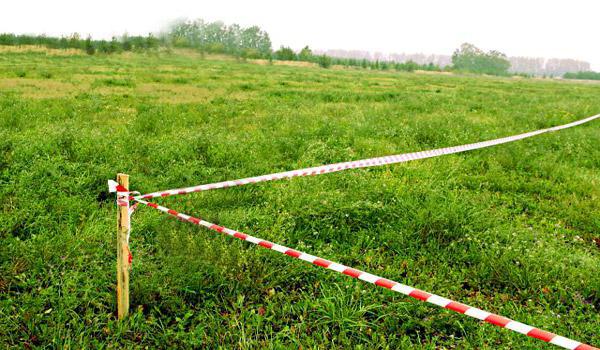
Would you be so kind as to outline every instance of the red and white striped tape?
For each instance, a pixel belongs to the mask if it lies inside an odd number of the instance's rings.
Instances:
[[[138,204],[137,202],[135,203],[129,207],[128,213],[130,218],[131,218],[131,217],[137,208]]]
[[[445,148],[402,154],[345,162],[276,173],[265,175],[201,185],[183,188],[154,192],[134,197],[137,199],[146,199],[198,192],[215,189],[238,186],[253,183],[303,176],[311,176],[351,169],[385,165],[405,162],[420,159],[435,157],[489,147],[505,143],[512,142],[552,131],[556,131],[576,126],[591,121],[600,117],[600,114],[567,124],[502,138],[475,143]]]
[[[129,206],[129,200],[130,192],[126,188],[115,181],[113,180],[108,180],[108,182],[109,192],[113,193],[116,192],[116,197],[117,205],[120,206]]]
[[[116,192],[116,202],[118,206],[126,207],[128,216],[129,217],[127,231],[126,239],[129,265],[132,265],[133,257],[129,245],[131,230],[131,217],[137,208],[139,203],[135,202],[132,206],[130,202],[130,197],[132,193],[140,193],[138,192],[131,192],[126,188],[113,180],[108,180],[109,192],[113,193]]]
[[[499,326],[567,349],[586,350],[600,350],[596,348],[565,337],[548,332],[513,320],[433,294],[387,279],[302,252],[211,223],[201,219],[190,216],[162,206],[135,198],[135,201],[170,215],[180,220],[192,223],[278,252],[358,279],[398,292],[419,300],[423,301]]]

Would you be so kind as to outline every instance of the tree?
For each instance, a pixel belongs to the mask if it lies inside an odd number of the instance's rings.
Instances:
[[[194,21],[184,20],[180,20],[172,24],[168,32],[165,33],[163,41],[167,41],[176,47],[189,47],[198,49],[202,52],[224,53],[231,54],[241,57],[256,58],[262,57],[266,58],[270,57],[272,49],[270,39],[268,33],[255,26],[244,28],[236,24],[227,26],[222,22],[207,22],[200,19]]]
[[[155,49],[159,47],[160,43],[159,39],[155,37],[152,33],[149,33],[146,39],[145,47],[149,49]]]
[[[298,56],[298,60],[303,61],[310,61],[313,59],[313,55],[312,50],[308,47],[310,46],[306,46],[299,52]]]
[[[84,43],[84,48],[87,54],[90,55],[94,55],[96,51],[94,44],[92,41],[91,36],[88,36]]]
[[[79,34],[78,33],[74,33],[67,39],[68,41],[68,47],[73,48],[81,48],[81,38]]]
[[[275,51],[274,55],[277,60],[282,60],[293,61],[297,59],[296,53],[289,47],[281,46],[279,50]]]
[[[464,43],[461,47],[454,52],[452,56],[452,63],[455,70],[472,72],[474,73],[498,75],[506,75],[510,67],[510,63],[507,58],[506,55],[498,51],[493,50],[486,53],[472,44]]]
[[[15,35],[6,33],[7,34],[0,34],[0,45],[16,45],[17,43],[17,39]]]
[[[132,44],[127,33],[126,33],[121,37],[122,49],[125,51],[131,51],[132,49]]]
[[[260,57],[268,57],[271,52],[271,43],[269,35],[256,26],[252,26],[243,30],[241,37],[241,44],[242,48],[247,49],[252,49],[256,51]]]
[[[321,68],[328,68],[331,66],[332,62],[331,58],[329,56],[325,55],[321,55],[317,57],[317,62]]]
[[[109,51],[110,53],[119,52],[119,53],[122,52],[122,45],[117,38],[118,37],[113,36],[109,44]]]

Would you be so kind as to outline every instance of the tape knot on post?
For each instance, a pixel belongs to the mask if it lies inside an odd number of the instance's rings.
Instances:
[[[112,193],[116,192],[117,200],[117,205],[120,206],[129,206],[129,193],[128,189],[123,186],[112,180],[108,180],[109,193],[110,192]]]

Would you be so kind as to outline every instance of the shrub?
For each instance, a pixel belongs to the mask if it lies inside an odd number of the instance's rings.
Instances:
[[[300,52],[298,55],[298,60],[303,61],[310,61],[313,59],[313,55],[312,50],[308,47],[310,46],[305,46]]]
[[[84,43],[84,48],[87,54],[89,55],[93,55],[97,52],[96,51],[94,44],[92,42],[91,37],[88,36]]]
[[[329,68],[331,65],[332,61],[330,57],[326,55],[319,55],[321,56],[317,56],[317,62],[321,68]]]
[[[279,50],[275,51],[274,55],[277,60],[282,60],[293,61],[297,60],[297,56],[296,54],[291,48],[287,47],[281,46]]]

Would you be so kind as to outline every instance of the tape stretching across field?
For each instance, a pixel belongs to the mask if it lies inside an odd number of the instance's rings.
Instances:
[[[593,116],[570,123],[562,125],[521,134],[475,143],[445,148],[373,158],[332,164],[295,170],[270,174],[259,176],[200,185],[189,187],[155,192],[133,197],[137,199],[146,199],[176,195],[237,186],[260,182],[269,181],[302,176],[311,176],[351,169],[378,166],[399,163],[462,152],[489,147],[505,143],[513,142],[545,133],[569,128],[589,122],[600,117],[600,114]]]
[[[277,244],[211,223],[202,219],[190,216],[162,206],[142,200],[136,199],[135,201],[170,215],[182,221],[189,222],[254,244],[313,264],[397,292],[404,294],[413,298],[433,304],[507,329],[571,350],[600,350],[591,346],[522,323],[436,295],[390,280],[334,262]]]

